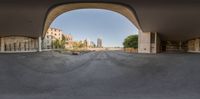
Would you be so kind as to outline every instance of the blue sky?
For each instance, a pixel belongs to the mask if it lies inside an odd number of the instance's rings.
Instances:
[[[75,10],[64,13],[59,16],[55,19],[51,25],[51,27],[60,28],[65,34],[69,34],[73,35],[73,39],[76,40],[83,40],[87,38],[88,39],[95,42],[96,43],[97,38],[101,38],[103,41],[103,46],[106,47],[113,47],[118,46],[122,47],[123,40],[129,35],[136,34],[138,33],[136,28],[127,18],[120,14],[112,11],[100,9],[78,9],[80,10]]]

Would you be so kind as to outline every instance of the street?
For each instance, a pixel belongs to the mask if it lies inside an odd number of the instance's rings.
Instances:
[[[92,52],[80,55],[70,55],[53,52],[32,53],[14,54],[0,54],[0,99],[199,99],[200,87],[200,54],[133,54],[117,51],[103,51],[99,52]]]

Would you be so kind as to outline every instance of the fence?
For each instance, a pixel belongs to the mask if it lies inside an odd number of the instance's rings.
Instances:
[[[138,49],[132,48],[124,48],[124,52],[133,53],[138,53]]]

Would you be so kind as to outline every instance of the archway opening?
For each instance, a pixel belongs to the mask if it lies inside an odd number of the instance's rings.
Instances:
[[[124,6],[120,5],[112,4],[98,3],[79,3],[77,4],[69,4],[63,5],[56,7],[50,11],[47,17],[44,29],[44,33],[43,47],[44,49],[48,49],[57,48],[54,43],[55,43],[55,39],[60,39],[64,38],[68,40],[65,45],[65,48],[73,47],[72,42],[75,44],[73,40],[89,44],[92,43],[93,47],[103,47],[102,43],[106,44],[104,46],[106,50],[109,47],[119,48],[123,48],[123,43],[122,39],[124,40],[126,36],[133,35],[137,35],[139,27],[138,23],[134,14],[130,9]],[[118,45],[112,44],[107,44],[108,41],[112,41],[112,39],[108,38],[115,38],[120,35],[121,33],[121,38],[117,40],[117,38],[113,41],[118,42]],[[107,37],[106,39],[102,38],[102,34],[100,33],[104,33],[111,34],[106,36]],[[89,37],[83,37],[83,35],[89,35],[86,33],[90,33],[93,32],[93,36]],[[82,35],[82,40],[81,38],[79,35]],[[88,20],[89,24],[86,24]],[[77,39],[75,36],[79,36]],[[90,17],[93,15],[95,17]],[[56,36],[56,35],[60,35],[61,36]],[[89,40],[92,39],[92,41]],[[79,18],[82,17],[84,18]],[[97,21],[100,20],[102,21]],[[97,31],[94,30],[96,29]]]
[[[44,38],[43,43],[43,48],[46,49],[55,49],[59,48],[56,44],[60,41],[61,42],[64,37],[66,44],[65,42],[64,48],[67,49],[75,49],[75,45],[79,46],[83,46],[84,49],[96,50],[101,48],[101,50],[119,48],[117,49],[122,49],[124,44],[123,43],[126,37],[130,35],[137,35],[137,28],[124,16],[119,13],[112,11],[104,9],[77,9],[75,10],[69,11],[60,15],[53,21]],[[60,45],[60,47],[60,49],[62,45]]]

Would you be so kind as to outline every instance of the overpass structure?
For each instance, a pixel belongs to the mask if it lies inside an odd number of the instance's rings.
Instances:
[[[0,3],[0,22],[1,52],[8,51],[23,51],[36,50],[41,51],[41,46],[42,40],[45,34],[51,23],[56,17],[65,12],[70,11],[76,9],[91,8],[95,8],[111,10],[120,13],[126,17],[138,28],[139,32],[139,47],[138,51],[141,53],[156,53],[164,51],[181,51],[200,52],[200,39],[199,41],[200,33],[200,1],[196,0],[167,0],[163,1],[157,0],[31,0],[1,0]]]

